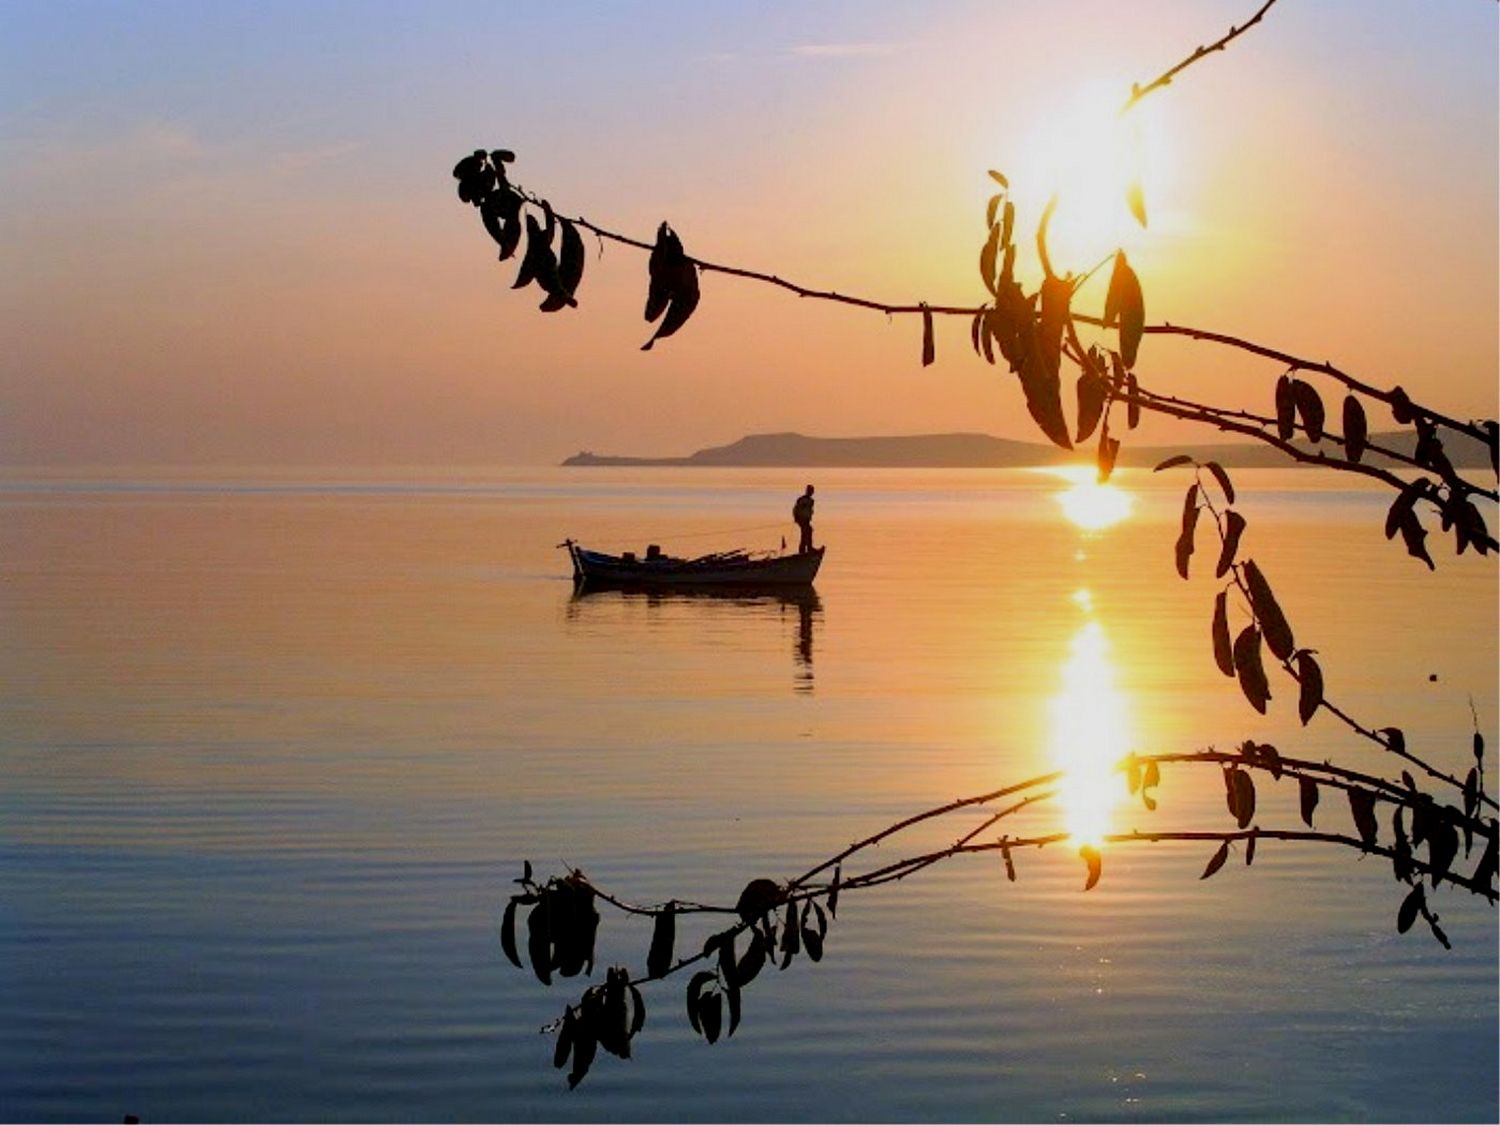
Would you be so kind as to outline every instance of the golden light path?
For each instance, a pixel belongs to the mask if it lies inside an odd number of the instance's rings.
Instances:
[[[1130,738],[1127,699],[1117,687],[1108,642],[1102,625],[1091,616],[1073,637],[1061,678],[1061,686],[1051,703],[1052,756],[1058,767],[1066,771],[1059,789],[1067,828],[1077,845],[1099,845],[1110,829],[1113,806],[1125,795],[1124,777],[1113,767],[1129,750]],[[1088,591],[1079,591],[1074,600],[1088,607]]]

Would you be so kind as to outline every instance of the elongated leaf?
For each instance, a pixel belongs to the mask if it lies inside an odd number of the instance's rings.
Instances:
[[[1323,679],[1320,666],[1310,652],[1298,652],[1296,659],[1297,674],[1299,681],[1299,717],[1303,726],[1307,725],[1322,703],[1323,699]]]
[[[1367,791],[1359,789],[1351,789],[1346,792],[1357,831],[1362,841],[1368,846],[1376,842],[1378,826],[1374,809],[1375,797]]]
[[[997,295],[997,263],[1000,244],[1001,232],[999,225],[991,223],[989,235],[980,252],[979,265],[982,281],[992,295]]]
[[[1160,772],[1158,763],[1154,760],[1148,760],[1145,765],[1140,790],[1142,802],[1149,811],[1154,811],[1157,806],[1157,802],[1150,792],[1160,784]]]
[[[558,277],[564,291],[571,296],[575,294],[583,276],[585,263],[585,251],[581,236],[575,225],[567,219],[561,219],[559,224],[561,229],[561,240],[558,261]]]
[[[547,892],[528,914],[528,954],[532,963],[533,972],[543,985],[550,985],[553,956],[551,926],[552,895]]]
[[[1176,567],[1180,576],[1186,580],[1189,576],[1189,561],[1195,549],[1195,530],[1200,510],[1198,506],[1199,487],[1195,482],[1185,493],[1181,522],[1181,531],[1175,546]]]
[[[1192,463],[1193,459],[1190,455],[1184,454],[1179,454],[1168,458],[1159,463],[1153,468],[1153,472],[1159,472],[1186,464]]]
[[[641,1031],[645,1023],[646,1017],[646,1009],[643,998],[638,988],[633,983],[629,988],[631,999],[631,1013],[630,1035],[633,1037]]]
[[[653,935],[647,958],[647,971],[650,976],[657,977],[665,975],[674,959],[676,902],[669,902],[665,908],[656,915],[653,930]]]
[[[1389,399],[1393,417],[1398,424],[1405,425],[1410,424],[1416,417],[1414,406],[1409,396],[1399,384],[1391,390]]]
[[[1428,852],[1432,885],[1436,887],[1440,881],[1449,871],[1458,851],[1459,837],[1456,827],[1448,819],[1443,819],[1432,830],[1428,843]]]
[[[1077,419],[1076,442],[1082,443],[1093,433],[1101,417],[1108,388],[1103,379],[1089,370],[1084,370],[1079,376],[1076,384],[1077,406]]]
[[[553,1064],[555,1068],[562,1069],[566,1064],[572,1050],[576,1021],[575,1011],[570,1005],[565,1012],[559,1028],[558,1034],[554,1049]]]
[[[1147,217],[1143,189],[1139,179],[1132,179],[1127,188],[1126,195],[1127,203],[1132,213],[1143,228],[1147,227]]]
[[[524,967],[519,955],[516,942],[516,913],[521,901],[517,898],[512,898],[508,903],[504,911],[501,928],[501,939],[502,949],[508,959],[518,968]]]
[[[1223,577],[1232,569],[1240,540],[1247,524],[1246,520],[1231,508],[1225,515],[1224,532],[1219,559],[1215,569],[1216,577]]]
[[[1235,501],[1235,491],[1228,473],[1219,462],[1210,460],[1204,463],[1204,467],[1214,476],[1222,491],[1227,502],[1232,505]]]
[[[1296,402],[1292,390],[1292,379],[1284,374],[1278,380],[1275,390],[1275,408],[1278,436],[1283,441],[1289,441],[1295,436],[1296,414]]]
[[[838,901],[841,887],[841,865],[836,866],[828,898],[828,908],[830,915],[836,918]]]
[[[1264,634],[1267,645],[1276,657],[1284,660],[1290,658],[1295,649],[1292,631],[1264,575],[1253,560],[1246,560],[1244,570],[1253,610]]]
[[[716,1043],[720,1036],[723,1022],[723,995],[716,991],[703,994],[699,1001],[699,1021],[705,1038],[710,1045]]]
[[[729,1021],[725,1037],[732,1037],[740,1022],[741,1016],[741,994],[739,988],[730,988],[724,993],[727,1003]]]
[[[1398,933],[1404,934],[1409,931],[1425,904],[1425,892],[1422,884],[1417,883],[1404,899],[1398,911],[1397,925]]]
[[[1293,379],[1291,385],[1291,393],[1297,413],[1300,417],[1302,426],[1308,437],[1315,444],[1321,441],[1324,431],[1325,409],[1320,396],[1312,385],[1301,379]]]
[[[1008,180],[1003,174],[996,170],[990,169],[987,174],[1002,188],[1008,190],[1009,185]]]
[[[1368,435],[1368,423],[1364,409],[1356,397],[1348,394],[1344,400],[1342,411],[1342,422],[1345,451],[1347,459],[1352,463],[1360,463],[1366,447]]]
[[[1122,252],[1117,252],[1105,304],[1104,322],[1106,327],[1119,324],[1119,352],[1126,368],[1134,368],[1144,330],[1145,318],[1143,294],[1138,278]]]
[[[1006,871],[1007,880],[1012,883],[1016,882],[1016,872],[1010,847],[1008,846],[1007,837],[1002,837],[1000,841],[1002,856]]]
[[[1139,425],[1141,418],[1141,407],[1139,399],[1139,386],[1137,378],[1133,372],[1126,376],[1127,410],[1127,429],[1134,430]]]
[[[736,912],[741,920],[749,925],[779,906],[785,900],[785,891],[779,884],[769,879],[757,878],[749,882],[742,891],[736,904]]]
[[[573,1050],[573,1064],[567,1079],[569,1088],[574,1090],[587,1074],[595,1057],[598,1043],[597,1032],[592,1021],[585,1012],[580,1011],[579,1018],[575,1024]]]
[[[767,941],[759,930],[752,930],[750,943],[745,953],[739,960],[736,967],[735,976],[732,982],[736,987],[744,987],[754,980],[764,966],[767,953]]]
[[[1229,856],[1229,843],[1227,840],[1222,842],[1208,862],[1199,880],[1205,880],[1211,877],[1223,867]]]
[[[1492,834],[1479,863],[1476,867],[1472,877],[1474,882],[1481,888],[1490,888],[1497,878],[1497,862],[1500,862],[1500,851],[1497,851],[1497,841],[1500,841],[1500,835]]]
[[[1121,444],[1119,440],[1109,436],[1106,423],[1105,428],[1101,430],[1101,434],[1096,456],[1096,477],[1099,483],[1106,483],[1112,474],[1117,460]]]
[[[701,1018],[701,1002],[703,991],[706,985],[716,979],[716,972],[704,970],[694,974],[687,988],[686,1003],[690,1024],[695,1032],[703,1033]]]
[[[1243,694],[1257,711],[1264,714],[1271,696],[1261,657],[1261,633],[1254,625],[1244,628],[1236,638],[1233,647],[1233,662]]]
[[[1091,845],[1084,845],[1080,850],[1080,855],[1085,861],[1087,868],[1087,876],[1084,890],[1087,891],[1093,888],[1099,881],[1102,869],[1102,859],[1099,849]]]
[[[1248,771],[1236,768],[1231,775],[1236,792],[1236,802],[1238,826],[1243,829],[1249,826],[1253,819],[1256,807],[1256,792],[1253,779]]]
[[[1004,201],[1005,195],[1003,191],[990,197],[987,204],[986,211],[986,227],[989,228],[995,226],[1001,203]]]
[[[1315,781],[1305,776],[1299,779],[1299,791],[1300,813],[1305,824],[1309,827],[1313,827],[1313,814],[1319,802],[1319,787]]]
[[[1258,834],[1253,834],[1248,837],[1246,844],[1245,859],[1245,863],[1247,867],[1252,865],[1255,857]]]
[[[1236,674],[1227,617],[1227,591],[1220,591],[1216,597],[1212,629],[1213,648],[1216,665],[1225,676],[1232,677]]]
[[[923,341],[922,362],[923,366],[929,366],[935,361],[935,349],[933,315],[930,309],[924,306],[922,310],[923,322]]]
[[[1414,511],[1407,513],[1399,528],[1408,554],[1423,561],[1430,570],[1436,570],[1435,564],[1424,544],[1427,535]]]
[[[823,955],[824,939],[815,929],[805,928],[802,934],[802,940],[808,956],[815,963],[820,961]]]

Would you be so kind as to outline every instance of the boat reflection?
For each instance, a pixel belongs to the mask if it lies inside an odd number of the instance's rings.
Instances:
[[[585,582],[575,586],[568,603],[567,618],[575,621],[587,605],[633,603],[655,608],[666,606],[701,607],[706,610],[743,608],[763,615],[774,610],[781,618],[794,611],[797,615],[796,632],[793,645],[793,658],[796,671],[794,686],[798,692],[809,693],[813,690],[813,659],[815,624],[822,616],[822,602],[813,587],[765,586],[679,585],[668,588],[595,585]]]
[[[1088,618],[1073,636],[1061,676],[1061,688],[1051,701],[1051,754],[1057,767],[1067,771],[1059,789],[1067,828],[1077,844],[1099,846],[1111,829],[1113,807],[1125,796],[1125,781],[1114,765],[1128,752],[1131,740],[1128,700],[1115,684],[1115,671],[1103,626],[1093,613],[1092,598],[1087,590],[1079,590],[1073,599]]]

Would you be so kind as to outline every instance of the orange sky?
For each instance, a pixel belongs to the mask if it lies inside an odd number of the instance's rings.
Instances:
[[[1028,233],[1054,180],[1065,190],[1057,237],[1065,249],[1069,198],[1092,199],[1074,153],[1103,168],[1117,99],[1254,9],[1249,2],[1068,3],[572,7],[257,5],[79,7],[13,3],[0,19],[0,463],[548,463],[574,452],[678,453],[767,430],[831,435],[972,430],[1036,439],[1012,377],[973,358],[964,321],[939,323],[937,366],[920,368],[920,323],[809,301],[716,274],[704,277],[701,310],[678,336],[643,354],[645,255],[613,244],[590,259],[577,310],[541,315],[451,187],[452,162],[477,145],[515,148],[514,178],[568,212],[644,238],[666,217],[694,255],[882,300],[977,304],[985,295],[976,270],[990,166],[1011,173]],[[1497,414],[1497,10],[1491,3],[1281,2],[1261,26],[1142,105],[1139,116],[1151,228],[1079,206],[1122,231],[1145,288],[1148,317],[1236,333],[1342,366],[1461,415]],[[1146,340],[1139,370],[1158,389],[1268,407],[1277,370],[1205,347]],[[1109,248],[1107,226],[1064,263],[1081,270]],[[1146,424],[1137,441],[1171,440],[1175,431]]]

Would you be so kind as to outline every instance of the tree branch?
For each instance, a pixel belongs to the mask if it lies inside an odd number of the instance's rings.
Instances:
[[[1176,75],[1212,53],[1223,50],[1234,40],[1259,23],[1277,0],[1267,0],[1262,6],[1245,24],[1238,27],[1232,26],[1227,34],[1217,41],[1207,46],[1200,46],[1190,55],[1145,85],[1133,84],[1131,94],[1120,110],[1122,116],[1149,94],[1170,84]]]

